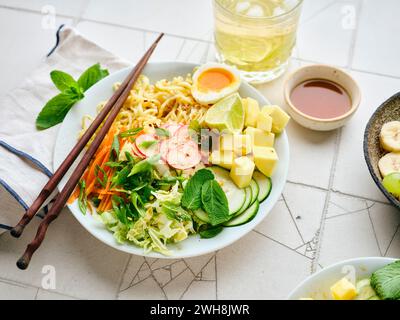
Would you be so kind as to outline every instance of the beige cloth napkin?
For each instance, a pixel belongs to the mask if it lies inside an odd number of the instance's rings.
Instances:
[[[77,78],[88,67],[98,62],[112,73],[117,70],[129,66],[129,62],[119,58],[85,38],[72,28],[66,27],[61,27],[57,34],[58,43],[55,50],[23,81],[19,87],[14,89],[0,100],[0,184],[4,187],[0,189],[0,234],[8,226],[14,225],[19,219],[25,208],[32,203],[53,172],[53,151],[59,125],[43,131],[38,131],[35,126],[35,118],[46,102],[58,92],[52,83],[49,75],[52,70],[56,69],[65,71]],[[12,202],[10,195],[20,204],[18,205]]]

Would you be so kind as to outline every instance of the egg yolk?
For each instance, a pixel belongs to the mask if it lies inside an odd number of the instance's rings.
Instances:
[[[219,68],[214,68],[206,70],[199,76],[198,81],[198,85],[200,90],[205,91],[218,91],[222,89],[231,85],[234,80],[233,75],[229,71]]]

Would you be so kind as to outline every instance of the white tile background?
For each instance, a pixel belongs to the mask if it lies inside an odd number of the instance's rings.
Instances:
[[[253,299],[284,298],[297,283],[319,268],[346,258],[367,255],[400,257],[400,215],[387,202],[375,187],[364,163],[362,152],[363,131],[367,120],[380,103],[400,89],[400,45],[396,37],[400,30],[400,23],[394,14],[400,9],[398,0],[305,0],[298,36],[298,42],[290,69],[311,63],[326,63],[340,66],[353,74],[362,89],[363,99],[359,110],[350,123],[338,131],[327,133],[310,132],[291,121],[288,130],[291,147],[291,160],[288,182],[281,199],[267,218],[251,233],[230,247],[213,254],[191,259],[167,261],[130,256],[108,248],[88,234],[66,210],[49,232],[47,240],[38,252],[28,271],[19,271],[14,263],[34,233],[38,220],[31,225],[22,239],[17,241],[6,234],[0,235],[0,299],[99,299],[103,298],[136,299]],[[117,6],[115,1],[99,0],[0,0],[0,37],[1,41],[0,78],[0,96],[14,87],[43,59],[54,43],[55,30],[41,27],[46,20],[42,12],[55,9],[57,15],[55,27],[62,23],[72,25],[89,38],[123,58],[136,62],[158,32],[163,31],[167,34],[158,47],[152,60],[175,60],[201,62],[216,59],[212,41],[212,2],[208,0],[169,0],[167,5],[163,0],[119,0]],[[284,78],[256,87],[273,103],[283,105],[282,88]],[[42,289],[43,265],[53,265],[57,272],[56,290]],[[11,200],[1,193],[1,210]]]

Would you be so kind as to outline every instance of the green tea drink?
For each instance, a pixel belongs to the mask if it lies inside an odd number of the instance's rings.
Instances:
[[[260,83],[269,81],[278,77],[285,71],[294,46],[296,41],[296,34],[301,8],[302,0],[214,0],[215,30],[215,37],[218,59],[222,62],[235,66],[242,71],[244,78],[253,83]]]

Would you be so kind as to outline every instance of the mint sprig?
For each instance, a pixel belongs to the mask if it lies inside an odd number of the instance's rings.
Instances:
[[[85,70],[77,81],[70,75],[64,71],[55,70],[50,73],[50,76],[54,84],[60,91],[60,93],[48,101],[37,117],[36,122],[36,127],[40,130],[46,129],[54,126],[63,121],[66,115],[73,105],[84,98],[84,92],[96,83],[108,75],[109,73],[107,69],[102,69],[98,63]]]

